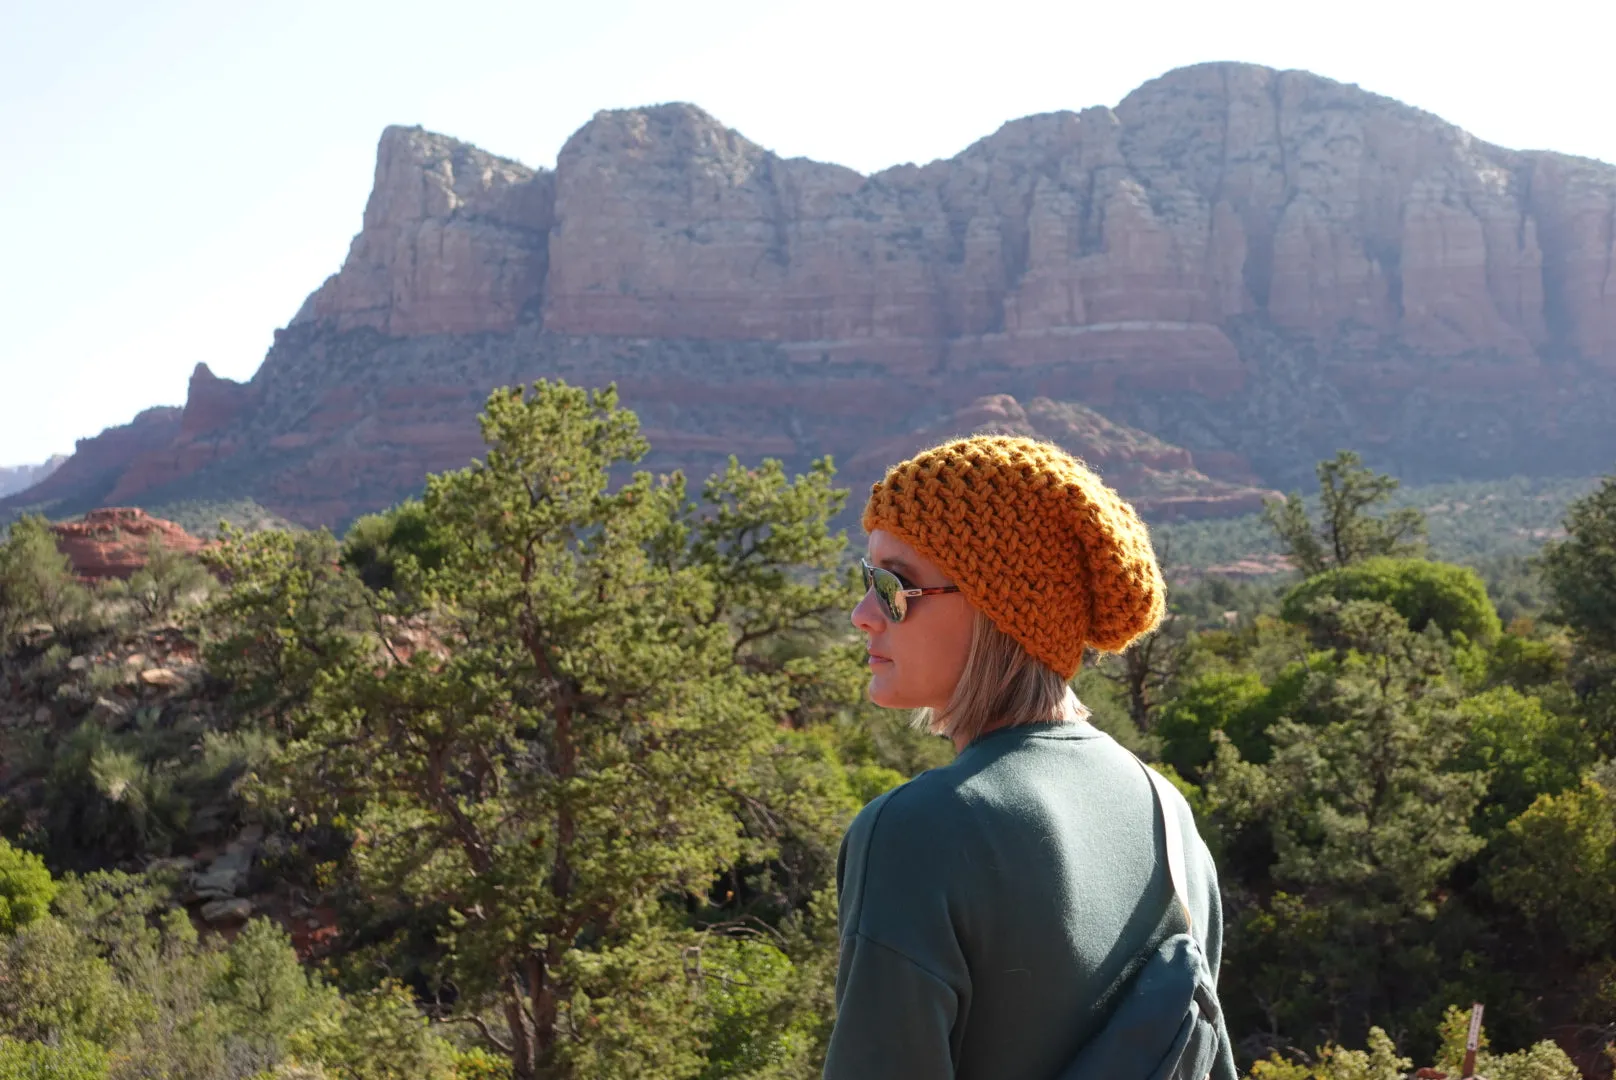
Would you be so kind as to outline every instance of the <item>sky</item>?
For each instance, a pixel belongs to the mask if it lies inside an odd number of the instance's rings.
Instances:
[[[36,463],[152,405],[183,403],[188,375],[199,361],[226,378],[248,379],[307,294],[339,268],[369,193],[377,138],[386,124],[421,124],[535,166],[551,166],[564,140],[599,109],[688,100],[775,152],[836,162],[864,171],[951,156],[1014,117],[1116,102],[1142,82],[1185,64],[1229,59],[1310,71],[1409,102],[1503,146],[1552,149],[1616,162],[1609,75],[1616,6],[1607,0],[1538,0],[1528,5],[1438,0],[1222,0],[915,2],[911,0],[684,0],[533,0],[511,4],[470,0],[285,0],[248,4],[175,0],[0,0],[0,465]]]

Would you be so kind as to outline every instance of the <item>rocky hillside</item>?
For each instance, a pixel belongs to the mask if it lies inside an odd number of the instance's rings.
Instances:
[[[554,172],[532,169],[418,128],[383,132],[371,199],[344,266],[309,297],[247,386],[221,381],[199,367],[183,415],[149,414],[86,443],[50,482],[7,502],[62,506],[246,496],[296,521],[338,523],[417,489],[425,473],[464,463],[480,446],[471,418],[490,387],[549,375],[594,385],[615,379],[647,425],[659,466],[706,470],[728,453],[781,456],[794,465],[833,452],[859,484],[880,470],[869,449],[919,430],[939,434],[983,397],[1078,402],[1186,451],[1211,480],[1286,486],[1304,479],[1313,461],[1347,445],[1408,480],[1606,471],[1616,449],[1616,166],[1489,145],[1421,110],[1307,73],[1216,63],[1169,72],[1116,105],[1015,120],[951,159],[864,176],[839,166],[776,156],[688,104],[600,113],[565,144]]]

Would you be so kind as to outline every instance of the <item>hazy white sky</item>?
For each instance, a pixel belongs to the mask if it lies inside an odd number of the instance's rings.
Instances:
[[[820,0],[804,4],[730,0],[536,0],[508,5],[471,0],[285,0],[248,4],[172,0],[0,0],[0,224],[0,464],[33,463],[153,404],[181,404],[191,367],[204,360],[219,374],[245,380],[308,292],[339,267],[369,191],[376,138],[387,123],[419,123],[535,165],[551,165],[564,139],[598,109],[686,99],[775,151],[839,162],[864,171],[951,155],[1007,120],[1035,112],[1115,103],[1136,85],[1173,67],[1212,59],[1310,70],[1408,101],[1506,146],[1548,148],[1616,161],[1610,77],[1616,6],[1608,0],[1468,0],[1220,0],[997,0],[967,4],[905,0]]]

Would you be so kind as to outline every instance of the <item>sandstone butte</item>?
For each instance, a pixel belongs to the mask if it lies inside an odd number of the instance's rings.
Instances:
[[[127,579],[145,565],[148,546],[154,537],[170,550],[195,555],[205,544],[174,523],[150,516],[137,507],[98,508],[76,521],[52,525],[58,548],[68,557],[75,573],[81,580],[96,581],[112,578]]]
[[[949,159],[863,175],[835,165],[778,157],[689,104],[600,112],[563,146],[554,170],[535,169],[419,128],[388,128],[381,137],[372,193],[343,267],[310,295],[247,385],[197,369],[184,410],[154,410],[88,441],[47,481],[0,504],[78,510],[104,504],[247,496],[296,522],[338,524],[418,490],[426,473],[465,464],[482,448],[472,419],[490,388],[545,377],[619,386],[654,446],[647,467],[705,473],[731,453],[800,465],[831,452],[856,490],[918,434],[941,436],[987,412],[1056,436],[1099,432],[1093,409],[1155,466],[1100,452],[1102,473],[1168,485],[1184,513],[1248,506],[1255,490],[1304,483],[1314,461],[1346,446],[1407,479],[1607,471],[1616,448],[1616,167],[1549,152],[1500,149],[1414,107],[1303,72],[1214,63],[1168,72],[1116,105],[1016,119]]]

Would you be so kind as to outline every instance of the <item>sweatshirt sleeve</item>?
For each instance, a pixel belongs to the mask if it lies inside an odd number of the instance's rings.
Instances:
[[[897,789],[866,806],[844,838],[838,863],[840,954],[836,988],[837,1014],[827,1054],[824,1080],[947,1080],[954,1077],[958,1035],[968,1001],[968,976],[935,872],[925,872],[914,846],[903,836],[902,811],[881,820]]]
[[[897,1076],[919,1080],[942,1080],[955,1076],[950,1039],[956,1013],[956,996],[943,982],[894,949],[855,933],[842,938],[836,997],[837,1015],[828,1050],[824,1075],[827,1080],[888,1080]]]

